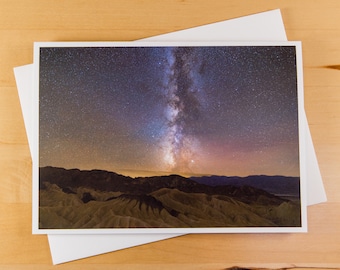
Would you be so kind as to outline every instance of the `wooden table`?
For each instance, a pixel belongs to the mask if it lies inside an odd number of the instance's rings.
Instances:
[[[340,1],[334,0],[296,1],[273,1],[177,0],[144,0],[123,1],[113,0],[102,1],[24,0],[0,0],[0,265],[0,269],[202,269],[223,269],[233,266],[279,268],[277,267],[340,268],[340,78]],[[309,232],[305,234],[257,234],[189,235],[81,260],[58,266],[52,266],[47,237],[43,235],[31,235],[31,159],[12,67],[31,63],[33,41],[95,41],[134,40],[150,36],[269,10],[277,8],[281,9],[289,40],[301,40],[303,44],[305,90],[305,107],[322,175],[329,202],[308,207]]]

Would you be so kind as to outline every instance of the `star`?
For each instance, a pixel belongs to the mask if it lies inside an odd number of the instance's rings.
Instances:
[[[294,46],[169,46],[158,47],[150,46],[122,47],[118,46],[98,47],[45,47],[40,49],[39,130],[39,146],[40,166],[54,166],[85,169],[104,169],[117,172],[124,171],[159,173],[176,173],[184,175],[209,174],[227,175],[272,174],[298,176],[299,172],[299,141],[296,54]]]

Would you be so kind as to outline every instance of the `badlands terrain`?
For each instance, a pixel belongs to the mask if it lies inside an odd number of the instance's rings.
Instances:
[[[39,206],[39,229],[74,229],[97,228],[179,228],[202,227],[291,227],[300,226],[299,178],[278,176],[229,177],[209,176],[188,178],[177,175],[132,178],[111,172],[99,170],[82,171],[77,169],[67,169],[51,167],[44,167],[40,169]]]

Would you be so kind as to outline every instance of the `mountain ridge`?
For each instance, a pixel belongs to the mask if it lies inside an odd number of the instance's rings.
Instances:
[[[39,213],[39,228],[135,228],[158,227],[216,227],[261,226],[300,226],[300,206],[298,202],[277,196],[261,189],[245,185],[237,186],[230,185],[214,186],[205,185],[183,176],[173,175],[133,178],[102,170],[86,170],[57,168],[49,166],[40,168]]]
[[[40,168],[40,189],[44,189],[43,182],[47,182],[57,185],[65,191],[70,193],[75,192],[74,189],[81,186],[101,191],[112,191],[138,195],[151,193],[162,188],[175,188],[182,191],[190,193],[203,193],[213,195],[223,195],[241,198],[246,202],[262,195],[274,199],[278,199],[274,191],[279,192],[282,186],[281,193],[287,193],[295,196],[299,196],[298,178],[294,178],[265,176],[240,177],[206,176],[189,178],[174,174],[160,176],[138,177],[134,178],[103,170],[89,170],[67,169],[48,166]],[[277,183],[279,180],[284,181],[283,179],[295,182],[284,189],[282,183]],[[280,201],[284,199],[280,198]]]
[[[246,186],[250,186],[267,191],[267,192],[278,195],[282,195],[298,197],[300,196],[300,177],[290,176],[275,175],[271,176],[267,175],[251,175],[243,177],[235,176],[228,176],[210,175],[212,176],[190,177],[190,179],[195,181],[199,183],[204,183],[211,186],[231,185],[239,187],[244,185]]]

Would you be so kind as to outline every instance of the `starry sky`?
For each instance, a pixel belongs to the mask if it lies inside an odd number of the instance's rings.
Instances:
[[[298,115],[297,92],[296,57],[294,46],[195,46],[119,47],[40,47],[39,99],[39,166],[50,166],[85,169],[103,169],[133,176],[160,175],[174,173],[187,176],[198,175],[212,175],[241,176],[265,174],[274,175],[299,176]]]

